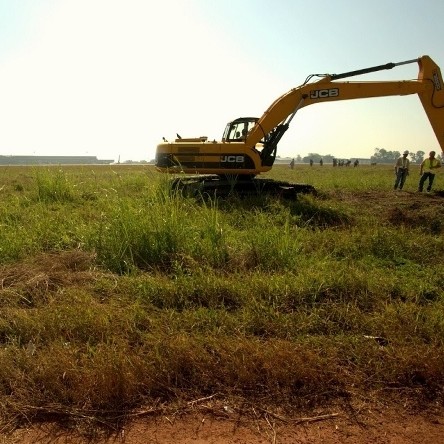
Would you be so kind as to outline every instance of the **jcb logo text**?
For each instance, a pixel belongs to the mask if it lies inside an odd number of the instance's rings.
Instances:
[[[328,89],[314,90],[310,92],[310,98],[313,99],[321,99],[325,98],[338,97],[339,95],[339,89],[337,88],[331,88],[333,89]]]
[[[244,156],[240,155],[228,155],[224,156],[221,156],[221,162],[223,163],[227,162],[228,163],[243,163],[244,161]]]

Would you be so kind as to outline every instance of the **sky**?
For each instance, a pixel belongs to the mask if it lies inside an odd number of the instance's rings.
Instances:
[[[300,0],[0,0],[0,155],[84,155],[123,161],[152,160],[162,137],[173,141],[177,132],[183,137],[206,136],[220,141],[226,123],[238,117],[253,116],[260,117],[273,101],[289,90],[302,84],[310,73],[340,73],[387,63],[415,59],[427,53],[444,71],[444,0],[320,0],[313,2]],[[277,148],[279,157],[305,156],[310,153],[329,154],[339,158],[370,157],[378,147],[391,151],[441,150],[417,95],[356,100],[313,105],[298,112]],[[352,80],[408,80],[417,78],[417,63],[358,77]]]

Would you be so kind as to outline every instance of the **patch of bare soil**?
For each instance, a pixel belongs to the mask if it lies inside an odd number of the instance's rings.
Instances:
[[[376,213],[381,223],[387,223],[396,227],[404,226],[410,228],[423,229],[435,235],[438,235],[444,232],[444,191],[437,191],[429,193],[421,193],[409,191],[360,191],[356,192],[348,191],[340,191],[331,193],[331,197],[340,201],[344,202],[357,213],[359,218],[366,217],[366,215],[374,216]]]
[[[346,202],[348,206],[356,209],[360,215],[365,214],[378,214],[382,221],[386,221],[395,226],[400,226],[402,225],[414,228],[420,228],[430,232],[436,235],[444,232],[444,191],[438,191],[428,193],[422,193],[406,191],[389,191],[383,192],[379,191],[351,192],[346,192],[342,191],[335,193],[335,198],[341,201]]]
[[[351,413],[340,410],[305,416],[289,418],[269,412],[258,414],[257,419],[250,415],[246,416],[225,407],[218,412],[214,410],[207,412],[201,410],[191,413],[166,416],[142,417],[131,422],[111,436],[92,439],[88,439],[49,424],[16,430],[12,435],[0,436],[0,444],[84,444],[88,443],[105,444],[117,443],[128,444],[165,444],[169,443],[182,444],[239,444],[243,443],[260,444],[290,444],[302,443],[345,444],[436,444],[444,442],[444,409],[439,409],[415,414],[399,407],[377,407]]]

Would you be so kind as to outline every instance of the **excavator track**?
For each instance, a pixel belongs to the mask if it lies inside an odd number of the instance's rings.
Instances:
[[[298,194],[316,194],[316,190],[312,185],[304,184],[298,184],[261,178],[235,179],[226,178],[216,175],[200,175],[198,176],[186,176],[173,179],[172,184],[172,189],[179,191],[184,195],[192,197],[205,196],[213,196],[222,197],[235,196],[244,197],[251,196],[270,195],[285,199],[296,199]]]

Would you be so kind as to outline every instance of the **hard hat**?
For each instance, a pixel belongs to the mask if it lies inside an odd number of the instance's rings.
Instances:
[[[408,149],[407,151],[406,149],[403,154],[406,155],[410,154],[409,153]]]

